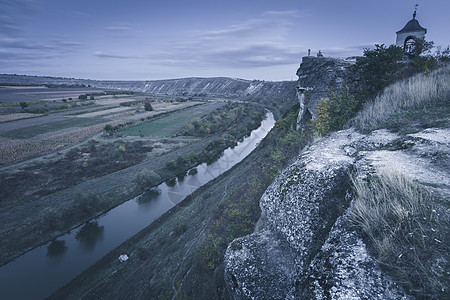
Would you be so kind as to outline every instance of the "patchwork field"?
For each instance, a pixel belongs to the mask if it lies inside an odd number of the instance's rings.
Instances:
[[[196,107],[196,109],[190,109],[178,111],[174,113],[140,125],[132,127],[121,132],[124,136],[144,136],[154,138],[170,137],[179,131],[190,121],[196,118],[199,118],[226,104],[224,103],[212,103],[212,104]]]
[[[68,118],[63,120],[52,122],[42,124],[33,126],[15,129],[1,133],[0,132],[0,136],[12,138],[17,139],[25,139],[41,134],[50,132],[54,132],[59,130],[68,128],[87,127],[108,121],[108,120],[92,118]]]
[[[6,86],[0,86],[0,140],[0,164],[8,164],[37,156],[39,154],[62,149],[80,142],[103,132],[106,124],[122,129],[146,122],[162,114],[166,115],[172,112],[201,104],[199,101],[186,101],[186,99],[139,94],[121,91],[105,91],[89,88],[59,88]],[[195,116],[205,114],[210,110],[205,108],[191,114]],[[151,102],[153,110],[146,110],[143,102]],[[182,127],[182,119],[178,124]],[[165,132],[160,136],[166,136]],[[211,109],[217,106],[212,105]]]
[[[73,98],[77,98],[81,94],[91,93],[96,92],[101,92],[101,89],[91,88],[48,88],[44,86],[0,86],[0,103],[10,103],[26,101],[56,100],[59,99],[72,97]]]

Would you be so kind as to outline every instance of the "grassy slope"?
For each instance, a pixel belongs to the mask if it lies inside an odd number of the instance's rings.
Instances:
[[[383,128],[398,130],[405,126],[408,127],[414,126],[414,122],[418,117],[425,126],[430,125],[436,121],[443,121],[447,115],[450,104],[450,64],[429,74],[420,74],[408,79],[394,84],[385,89],[375,100],[366,104],[364,108],[360,111],[350,123],[357,129],[364,132],[369,132],[376,129]],[[425,124],[428,117],[430,124]],[[431,116],[428,112],[429,108],[431,111]],[[437,116],[438,120],[434,120]]]
[[[410,293],[420,299],[448,299],[449,273],[441,270],[448,270],[449,252],[450,247],[449,234],[448,199],[443,199],[439,193],[430,193],[429,187],[439,188],[439,185],[413,181],[394,166],[391,171],[373,175],[369,182],[355,182],[356,198],[352,213],[356,224],[363,230],[375,255],[383,268]],[[385,128],[398,133],[404,141],[412,138],[406,134],[419,132],[427,128],[450,128],[450,65],[428,74],[419,74],[407,80],[396,83],[386,89],[372,102],[367,104],[352,121],[354,126],[361,131],[368,132],[376,129]],[[421,153],[426,161],[431,154],[433,167],[444,168],[448,163],[448,154],[442,147],[439,153]]]

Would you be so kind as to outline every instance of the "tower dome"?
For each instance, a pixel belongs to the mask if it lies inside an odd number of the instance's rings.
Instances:
[[[411,52],[412,48],[414,45],[414,41],[418,39],[424,39],[427,32],[427,30],[421,26],[416,18],[417,11],[414,11],[413,15],[413,19],[412,19],[400,30],[396,32],[397,36],[396,41],[396,45],[403,48],[407,52]]]

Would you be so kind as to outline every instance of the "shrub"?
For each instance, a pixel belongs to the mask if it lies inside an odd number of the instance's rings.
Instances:
[[[401,66],[400,62],[403,55],[403,48],[393,45],[387,47],[383,44],[376,44],[374,49],[364,49],[364,56],[366,57],[358,61],[354,66],[356,72],[361,72],[361,99],[365,99],[376,95],[380,91],[397,80],[398,71],[400,70]]]
[[[198,162],[198,155],[195,153],[192,152],[188,154],[188,160],[191,162]]]
[[[24,108],[28,107],[28,104],[25,102],[21,102],[19,103],[22,109],[26,109]]]
[[[153,111],[153,108],[151,104],[147,102],[147,103],[144,104],[144,107],[146,111]]]
[[[179,155],[176,160],[176,163],[178,167],[180,167],[184,166],[187,162],[185,158]]]
[[[142,247],[137,247],[136,252],[137,255],[140,260],[147,260],[150,254],[149,251]]]
[[[87,100],[87,95],[82,95],[78,96],[78,99],[81,100]]]
[[[104,130],[110,135],[112,135],[113,131],[114,133],[114,128],[111,124],[107,124],[104,126]]]
[[[330,100],[329,98],[321,98],[317,106],[316,111],[317,116],[316,118],[312,120],[312,124],[313,130],[317,135],[322,136],[329,132],[330,128],[330,109],[331,105]]]
[[[170,170],[175,170],[177,166],[176,167],[176,162],[173,160],[169,161],[166,164],[166,168]]]
[[[198,172],[197,168],[193,168],[188,171],[188,175],[192,175],[190,176],[197,174]]]
[[[76,193],[75,193],[73,197],[74,207],[74,214],[77,215],[90,216],[94,215],[97,210],[98,209],[99,209],[101,205],[100,205],[98,197],[96,195],[88,194],[84,195],[78,192]]]
[[[176,185],[176,178],[172,178],[168,180],[167,179],[166,184],[167,186],[171,187]]]
[[[158,174],[153,171],[148,170],[146,169],[142,169],[138,174],[135,179],[134,181],[136,186],[140,189],[147,188],[152,186],[158,183],[161,179],[161,178]]]
[[[340,130],[347,123],[349,119],[355,115],[360,106],[358,102],[353,95],[349,92],[349,87],[343,87],[340,91],[332,92],[330,96],[331,100],[330,111],[330,120],[329,125],[331,130]]]
[[[312,121],[313,129],[316,135],[322,136],[331,131],[340,130],[349,120],[349,119],[355,115],[360,105],[353,95],[350,93],[349,88],[345,86],[341,90],[332,92],[330,94],[331,100],[328,98],[321,98],[316,109],[317,118]]]

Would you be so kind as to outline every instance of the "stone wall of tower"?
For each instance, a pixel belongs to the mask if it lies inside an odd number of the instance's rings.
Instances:
[[[415,38],[420,39],[425,38],[425,32],[423,31],[416,31],[414,32],[406,32],[397,34],[396,44],[397,45],[395,46],[404,47],[405,40],[409,37],[413,36]]]

